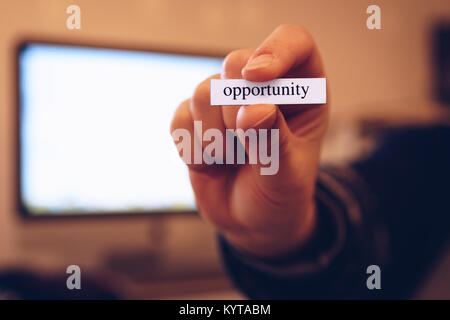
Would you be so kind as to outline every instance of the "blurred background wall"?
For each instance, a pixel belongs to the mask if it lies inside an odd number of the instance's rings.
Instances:
[[[101,0],[17,0],[13,1],[0,1],[0,266],[13,263],[38,264],[45,268],[70,262],[92,266],[98,265],[106,247],[128,252],[130,243],[138,251],[162,250],[151,246],[158,229],[168,238],[164,252],[171,264],[184,264],[188,270],[206,265],[218,269],[220,264],[215,249],[213,230],[194,217],[173,217],[166,219],[133,218],[73,220],[69,222],[57,221],[28,222],[20,219],[15,204],[16,174],[15,142],[14,49],[18,40],[28,36],[39,38],[85,39],[124,46],[131,45],[226,53],[237,48],[257,46],[278,24],[294,23],[306,26],[317,41],[325,62],[331,89],[333,117],[344,117],[362,113],[379,112],[379,105],[388,105],[389,110],[421,108],[422,102],[432,99],[431,51],[430,34],[432,28],[438,21],[450,19],[450,5],[448,1],[430,0],[365,1],[361,0],[334,1],[242,0],[158,0],[136,1]],[[367,30],[366,25],[366,9],[372,3],[381,7],[382,30]],[[81,30],[66,30],[66,9],[71,3],[81,6]]]

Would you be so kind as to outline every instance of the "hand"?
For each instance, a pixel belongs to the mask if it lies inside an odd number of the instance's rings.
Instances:
[[[290,78],[306,78],[325,77],[322,62],[317,48],[309,33],[304,28],[294,25],[282,25],[273,31],[263,43],[255,50],[239,50],[231,52],[224,60],[222,74],[213,76],[198,85],[192,97],[181,104],[176,111],[171,126],[171,132],[179,128],[187,129],[195,138],[193,121],[202,120],[203,131],[212,128],[220,129],[225,136],[225,129],[279,129],[279,172],[274,175],[260,175],[260,164],[227,165],[223,164],[188,164],[191,182],[200,214],[217,228],[234,247],[259,257],[276,258],[305,246],[315,227],[316,215],[313,197],[321,144],[326,129],[328,116],[328,105],[292,105],[288,106],[264,105],[238,106],[210,106],[210,78],[243,78],[250,81],[261,82],[283,77]],[[210,142],[203,142],[203,148]]]

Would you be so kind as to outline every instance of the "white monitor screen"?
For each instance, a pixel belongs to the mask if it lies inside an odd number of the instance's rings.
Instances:
[[[214,57],[49,44],[29,43],[19,53],[19,93],[20,191],[22,208],[31,215],[52,215],[172,211],[195,210],[195,205],[186,167],[178,155],[169,132],[170,122],[176,107],[185,99],[191,95],[197,84],[212,74],[220,72],[222,59]]]

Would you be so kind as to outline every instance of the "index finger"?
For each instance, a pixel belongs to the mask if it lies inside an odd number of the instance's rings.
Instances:
[[[308,31],[303,27],[296,25],[282,25],[274,30],[259,47],[255,51],[242,71],[243,78],[250,81],[260,82],[272,80],[284,76],[288,73],[293,77],[324,77],[324,71],[322,61],[317,47]]]

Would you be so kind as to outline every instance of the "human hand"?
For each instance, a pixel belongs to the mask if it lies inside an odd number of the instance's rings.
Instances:
[[[199,142],[203,139],[194,133],[194,121],[202,121],[203,131],[212,128],[219,129],[225,137],[225,129],[279,129],[279,172],[274,175],[260,175],[261,164],[188,164],[191,182],[200,214],[217,228],[233,246],[256,256],[268,258],[276,258],[302,247],[312,235],[315,226],[316,216],[313,197],[322,139],[326,129],[328,116],[328,104],[278,106],[269,104],[244,106],[210,106],[210,78],[243,78],[250,81],[260,82],[280,78],[311,78],[326,77],[319,52],[311,36],[304,28],[294,25],[282,25],[273,31],[256,50],[239,50],[231,52],[224,60],[222,74],[210,77],[198,85],[192,97],[181,104],[176,111],[171,126],[171,131],[182,128],[188,130]],[[202,141],[203,149],[209,143]]]

